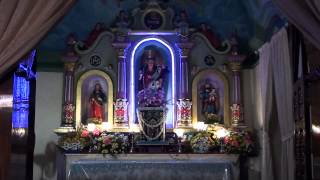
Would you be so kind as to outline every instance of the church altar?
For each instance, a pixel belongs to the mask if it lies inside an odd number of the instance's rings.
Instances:
[[[196,179],[207,180],[235,180],[239,179],[239,155],[211,154],[123,154],[115,155],[89,154],[64,154],[60,153],[58,156],[58,179],[65,180],[74,180],[89,179],[94,180],[105,179],[122,180],[126,179],[139,180],[151,179],[155,178],[161,180],[171,180],[175,179],[192,180]]]
[[[253,154],[256,146],[254,139],[244,122],[241,86],[241,71],[246,55],[240,53],[236,35],[232,33],[230,38],[214,43],[218,36],[203,23],[196,31],[188,21],[187,11],[176,12],[168,6],[164,6],[153,0],[142,6],[137,7],[130,12],[120,11],[113,26],[107,28],[98,22],[86,40],[78,40],[72,32],[67,38],[67,49],[62,58],[64,65],[64,82],[63,111],[60,127],[54,130],[59,136],[58,146],[65,151],[58,154],[58,179],[151,179],[155,177],[168,180],[173,179],[208,179],[231,180],[239,178],[239,157]],[[65,153],[72,151],[76,154]]]

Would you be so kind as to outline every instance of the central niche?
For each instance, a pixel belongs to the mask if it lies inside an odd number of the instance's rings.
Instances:
[[[168,128],[172,128],[174,123],[174,104],[175,100],[174,81],[175,77],[173,72],[175,72],[174,65],[174,56],[173,51],[169,45],[166,42],[156,38],[149,38],[141,41],[137,44],[133,50],[132,55],[131,68],[131,82],[133,82],[131,85],[131,114],[132,120],[130,121],[136,124],[138,123],[136,112],[137,107],[163,107],[167,108],[166,125]]]

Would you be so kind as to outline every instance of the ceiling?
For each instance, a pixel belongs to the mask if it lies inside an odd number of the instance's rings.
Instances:
[[[165,0],[166,4],[171,7],[176,11],[185,10],[188,12],[190,24],[195,27],[204,22],[210,25],[212,29],[224,39],[229,37],[232,32],[236,29],[243,49],[251,51],[260,47],[262,43],[268,39],[275,29],[281,27],[285,22],[272,4],[271,0]],[[66,47],[65,43],[65,39],[68,34],[74,32],[79,40],[84,40],[97,22],[102,22],[110,27],[119,11],[123,9],[129,11],[139,6],[143,0],[94,0],[90,1],[86,0],[78,0],[74,7],[66,14],[38,45],[38,49],[43,51],[58,52],[64,51]]]

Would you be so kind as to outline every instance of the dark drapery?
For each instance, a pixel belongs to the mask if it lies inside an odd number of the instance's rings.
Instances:
[[[318,0],[273,0],[274,3],[282,12],[288,19],[288,21],[295,25],[311,43],[313,43],[319,50],[320,48],[320,1]]]
[[[44,36],[54,25],[72,6],[76,0],[6,0],[1,0],[0,3],[0,78],[11,67],[17,63],[19,59],[30,51]]]

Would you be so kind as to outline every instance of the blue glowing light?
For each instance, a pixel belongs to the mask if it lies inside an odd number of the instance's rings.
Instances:
[[[24,77],[20,77],[14,74],[13,103],[12,123],[12,128],[28,128],[28,124],[29,106],[29,92],[30,88],[29,81],[27,81]]]
[[[30,83],[29,80],[35,77],[35,75],[32,71],[32,67],[34,59],[35,54],[36,50],[33,50],[26,59],[23,59],[19,65],[17,72],[14,74],[13,95],[13,104],[12,123],[12,127],[13,129],[18,128],[28,128],[29,106]]]
[[[139,35],[143,36],[150,35],[159,35],[157,36],[166,35],[177,35],[177,32],[175,31],[164,31],[160,32],[156,31],[158,32],[148,31],[131,31],[127,33],[129,34],[127,35]]]
[[[169,50],[171,58],[171,67],[172,71],[171,75],[172,81],[171,79],[172,86],[171,90],[172,96],[172,106],[173,104],[171,116],[172,116],[172,124],[174,127],[175,121],[175,114],[174,116],[175,108],[175,104],[176,100],[175,95],[176,94],[175,89],[176,91],[175,76],[176,71],[175,68],[175,59],[174,52],[172,48],[168,43],[163,40],[159,38],[154,37],[151,37],[143,39],[137,43],[134,47],[132,51],[130,62],[130,97],[131,101],[130,110],[130,117],[132,117],[131,122],[134,123],[135,111],[135,83],[134,79],[135,71],[134,65],[135,59],[135,54],[139,46],[144,43],[150,41],[155,41],[160,43],[166,47]]]

